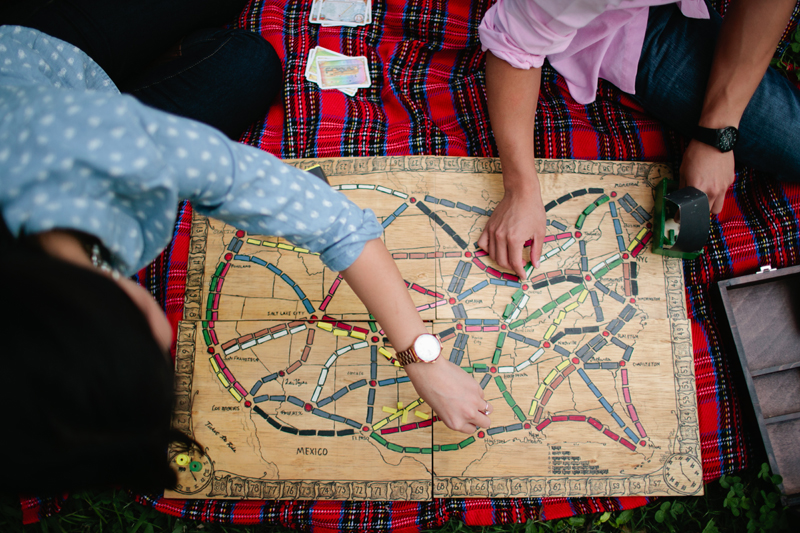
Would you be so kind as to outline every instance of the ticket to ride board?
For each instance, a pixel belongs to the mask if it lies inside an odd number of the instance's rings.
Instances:
[[[339,274],[324,267],[317,253],[275,237],[255,234],[194,214],[184,316],[178,334],[175,425],[198,440],[205,450],[170,453],[181,484],[167,496],[187,498],[418,500],[445,497],[542,497],[700,495],[703,489],[690,325],[686,312],[682,261],[650,252],[654,188],[671,173],[664,164],[543,159],[537,162],[547,218],[540,269],[527,265],[524,279],[501,268],[475,243],[504,192],[498,159],[410,156],[291,161],[301,169],[320,165],[332,186],[361,206],[372,209],[385,229],[382,238],[397,264],[417,310],[444,346],[443,356],[473,376],[494,408],[490,426],[468,434],[450,431],[415,391],[382,330]]]

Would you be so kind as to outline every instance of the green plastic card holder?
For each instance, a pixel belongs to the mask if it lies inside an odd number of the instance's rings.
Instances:
[[[655,189],[654,226],[653,253],[684,259],[694,259],[703,253],[703,249],[707,241],[710,228],[710,212],[708,198],[705,193],[693,187],[678,188],[678,182],[664,178]]]

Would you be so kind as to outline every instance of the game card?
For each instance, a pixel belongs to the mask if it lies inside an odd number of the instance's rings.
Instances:
[[[318,15],[321,3],[321,0],[313,0],[312,5],[310,12],[309,18],[309,22],[314,23],[319,23]]]
[[[316,58],[318,57],[345,58],[349,57],[335,52],[322,47],[315,47],[309,52],[305,74],[306,79],[319,85],[318,71],[316,63]],[[350,96],[354,96],[357,92],[358,88],[339,88],[340,91]]]
[[[363,56],[357,56],[344,59],[324,57],[316,57],[316,61],[319,78],[319,84],[321,88],[326,89],[346,87],[347,88],[369,87],[371,84],[368,67],[367,59]]]
[[[309,22],[321,24],[325,26],[359,26],[371,23],[371,0],[315,0],[314,4],[313,2]]]

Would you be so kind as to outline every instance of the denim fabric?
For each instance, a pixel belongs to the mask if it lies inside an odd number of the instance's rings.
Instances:
[[[650,9],[646,36],[637,74],[635,99],[650,113],[689,138],[699,119],[706,86],[721,22],[720,16],[710,7],[711,19],[702,20],[683,17],[674,4]],[[775,70],[770,67],[745,110],[739,126],[739,137],[734,153],[737,162],[758,170],[773,173],[777,179],[800,182],[800,90]]]
[[[241,29],[221,29],[224,24],[232,22],[247,4],[246,0],[28,0],[11,0],[11,7],[0,9],[0,23],[21,25],[39,30],[76,46],[97,62],[121,90],[132,94],[147,105],[212,125],[234,139],[252,122],[264,116],[271,102],[280,92],[282,85],[282,72],[279,58],[269,43],[258,35]]]

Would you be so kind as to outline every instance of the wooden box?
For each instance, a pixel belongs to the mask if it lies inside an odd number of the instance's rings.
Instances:
[[[793,506],[800,504],[800,266],[778,269],[718,282],[721,300],[730,325],[732,340],[739,357],[743,374],[772,471],[783,477],[782,491],[785,504]]]

